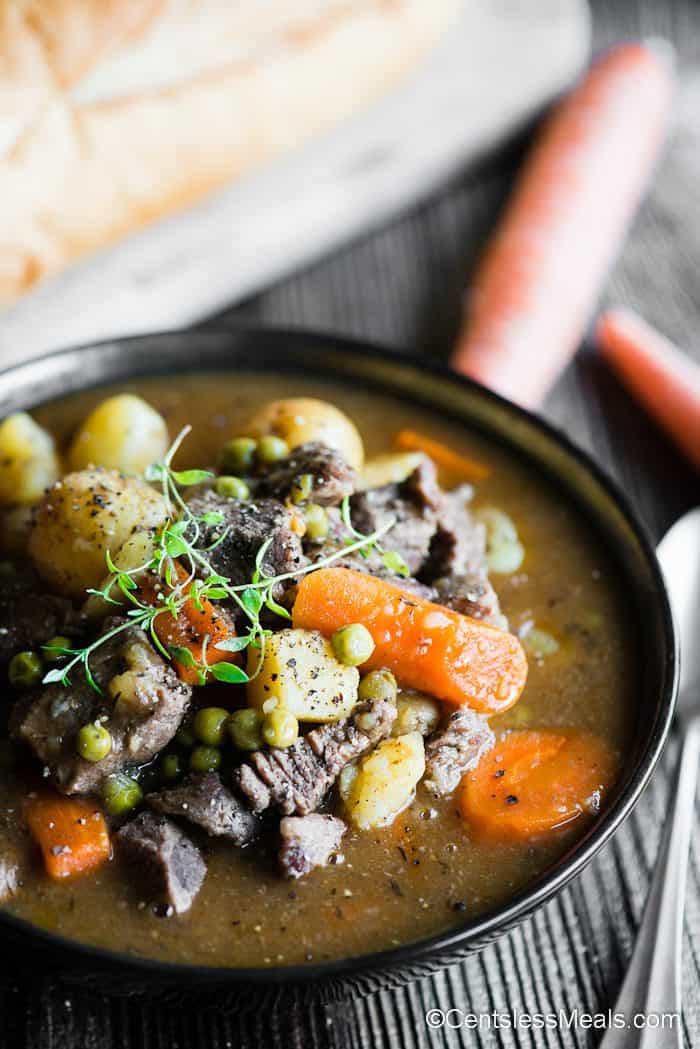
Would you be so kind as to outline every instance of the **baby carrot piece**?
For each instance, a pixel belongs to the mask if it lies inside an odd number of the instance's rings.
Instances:
[[[206,665],[233,659],[232,653],[217,648],[217,644],[236,635],[233,625],[227,616],[221,613],[213,603],[206,598],[200,597],[197,605],[193,599],[188,599],[175,618],[167,608],[154,619],[154,627],[157,637],[166,649],[177,648],[188,649],[195,665],[190,666],[173,656],[173,663],[181,680],[192,685],[200,684],[200,668],[206,655]],[[141,599],[155,604],[157,598],[157,590],[148,578],[139,585]],[[176,569],[181,580],[188,578],[185,570],[176,563]],[[206,653],[204,648],[206,638]]]
[[[419,451],[425,453],[439,466],[453,474],[462,481],[476,482],[482,480],[488,476],[490,471],[486,466],[478,461],[458,453],[440,442],[409,429],[403,429],[397,433],[394,439],[394,444],[397,449],[404,451]]]
[[[630,310],[614,309],[604,313],[596,325],[595,338],[599,349],[629,388],[656,418],[695,465],[700,468],[700,367],[662,335]]]
[[[342,568],[326,568],[308,574],[300,581],[292,614],[294,626],[319,631],[328,637],[346,624],[361,623],[368,629],[375,643],[373,654],[364,668],[391,668],[401,686],[415,689],[454,704],[467,704],[476,711],[493,714],[505,711],[515,703],[523,690],[527,674],[527,661],[519,641],[512,635],[484,623],[412,595],[377,577]]]
[[[85,874],[96,869],[109,859],[111,852],[109,835],[102,813],[94,803],[85,800],[56,796],[43,796],[30,800],[26,807],[26,818],[31,833],[41,849],[47,873],[53,880],[61,880]]]
[[[467,303],[465,318],[453,358],[453,367],[526,407],[537,407],[577,348],[593,309],[598,293],[647,182],[662,142],[672,95],[673,78],[669,61],[654,48],[640,44],[622,44],[596,62],[578,86],[558,104],[539,132],[507,207],[477,269]]]
[[[476,768],[465,776],[460,790],[459,803],[461,814],[478,835],[494,840],[522,841],[553,831],[598,810],[602,796],[615,780],[616,761],[607,744],[596,737],[583,734],[559,734],[549,731],[513,731],[504,734],[481,760]]]

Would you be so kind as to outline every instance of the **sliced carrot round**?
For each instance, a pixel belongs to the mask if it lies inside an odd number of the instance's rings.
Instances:
[[[513,731],[504,734],[493,748],[463,780],[459,800],[461,814],[480,836],[507,841],[526,840],[560,828],[583,816],[597,812],[602,797],[614,781],[617,769],[616,757],[605,741],[591,735],[574,733],[560,734],[549,731]]]

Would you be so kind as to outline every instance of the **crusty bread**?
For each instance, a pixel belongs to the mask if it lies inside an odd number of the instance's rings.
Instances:
[[[93,33],[95,61],[70,91],[54,87],[33,103],[35,116],[0,161],[0,299],[10,301],[41,277],[151,221],[187,205],[338,122],[391,88],[432,48],[462,0],[204,0],[164,0],[164,4],[136,1],[151,10],[145,23],[126,17],[133,0],[121,0],[123,22]],[[79,54],[69,62],[67,49],[51,61],[50,77],[65,84],[81,61]],[[60,10],[80,0],[53,0],[55,30]],[[120,4],[120,0],[92,0],[109,11]],[[140,35],[117,48],[113,42],[140,31]]]
[[[13,144],[40,110],[56,93],[73,85],[104,56],[130,39],[152,22],[165,0],[0,0],[0,154]]]

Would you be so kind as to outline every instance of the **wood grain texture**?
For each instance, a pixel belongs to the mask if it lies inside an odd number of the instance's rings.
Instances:
[[[631,950],[667,808],[668,784],[676,749],[673,742],[641,803],[614,840],[580,879],[515,932],[464,964],[398,992],[381,993],[355,1003],[294,1015],[236,1017],[203,1008],[182,1010],[129,1003],[62,989],[43,976],[39,965],[18,972],[9,959],[0,960],[0,1045],[13,1049],[229,1049],[235,1046],[361,1049],[368,1047],[423,1049],[438,1047],[588,1049],[598,1043],[598,1035],[583,1030],[462,1032],[428,1030],[422,1017],[431,1006],[489,1011],[515,1005],[520,1011],[599,1010],[613,1003]],[[459,316],[461,293],[477,253],[510,184],[522,147],[516,145],[396,224],[364,240],[213,322],[220,326],[227,317],[321,328],[411,348],[446,359]],[[698,221],[700,146],[700,78],[692,70],[700,55],[700,6],[692,0],[598,0],[594,5],[598,48],[625,37],[659,35],[670,37],[679,47],[682,82],[677,123],[653,193],[641,213],[609,283],[606,300],[635,306],[700,360],[700,225]],[[620,481],[655,538],[686,508],[700,501],[700,481],[589,348],[585,346],[546,404],[545,415],[563,427]],[[695,835],[690,872],[684,956],[684,1046],[700,1046],[700,834]]]

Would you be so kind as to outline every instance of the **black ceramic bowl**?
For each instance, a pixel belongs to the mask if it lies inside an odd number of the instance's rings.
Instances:
[[[0,914],[1,935],[55,960],[62,972],[108,989],[124,991],[211,988],[230,989],[233,1002],[259,1001],[261,996],[293,992],[296,997],[330,998],[369,991],[429,973],[483,947],[520,921],[581,871],[626,818],[637,801],[659,757],[670,725],[677,684],[677,652],[667,595],[652,546],[620,493],[588,457],[575,448],[564,436],[533,416],[472,382],[406,356],[334,337],[295,331],[241,329],[232,333],[191,332],[150,335],[63,351],[11,369],[0,376],[0,418],[17,409],[29,409],[63,395],[139,376],[217,370],[269,371],[322,376],[371,390],[391,392],[471,427],[516,450],[558,485],[563,499],[574,501],[597,528],[627,584],[629,612],[636,617],[639,642],[640,686],[636,735],[614,794],[596,822],[551,869],[503,905],[456,928],[396,949],[324,964],[245,970],[164,964],[77,944],[37,929],[6,914]]]

